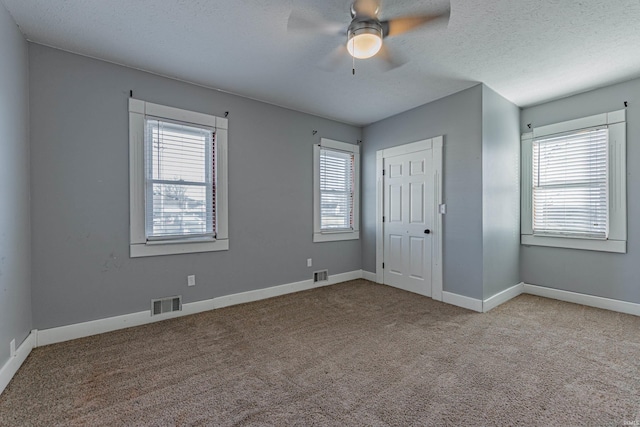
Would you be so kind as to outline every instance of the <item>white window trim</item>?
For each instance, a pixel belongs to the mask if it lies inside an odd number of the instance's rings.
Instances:
[[[227,156],[228,124],[227,119],[209,115],[151,103],[131,98],[129,102],[129,166],[130,198],[130,257],[140,257],[203,252],[229,250],[228,227],[228,197],[227,174],[228,169]],[[203,126],[216,128],[216,142],[217,180],[216,189],[217,203],[216,207],[217,215],[217,235],[216,239],[207,238],[203,239],[184,239],[161,241],[147,241],[145,233],[145,204],[144,123],[145,115],[149,115]]]
[[[532,132],[522,134],[521,139],[522,148],[521,207],[521,244],[525,245],[555,247],[621,253],[626,253],[627,227],[626,172],[626,110],[620,110],[612,112],[605,113],[535,128]],[[532,146],[534,138],[564,132],[599,126],[607,125],[609,129],[609,139],[608,143],[609,159],[609,232],[608,240],[555,236],[537,236],[533,234],[532,189]]]
[[[314,180],[314,223],[313,242],[322,242],[352,240],[356,240],[360,238],[359,225],[360,173],[360,154],[359,146],[329,139],[321,138],[320,144],[314,146],[314,164],[313,168]],[[353,229],[348,231],[322,231],[320,226],[321,222],[320,213],[320,151],[321,147],[354,153],[354,196]]]

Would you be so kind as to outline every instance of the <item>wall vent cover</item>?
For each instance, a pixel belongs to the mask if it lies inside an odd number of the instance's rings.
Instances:
[[[151,316],[158,315],[164,313],[182,310],[182,303],[181,296],[175,296],[159,299],[155,299],[151,300]]]
[[[324,282],[328,281],[328,270],[320,270],[322,271],[317,271],[313,273],[313,282],[315,283],[320,282]]]

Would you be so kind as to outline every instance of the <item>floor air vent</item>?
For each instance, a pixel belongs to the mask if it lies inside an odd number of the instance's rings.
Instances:
[[[322,271],[317,271],[313,273],[313,281],[314,283],[319,282],[323,282],[328,281],[328,270],[320,270]]]
[[[171,297],[159,299],[155,299],[151,301],[151,316],[158,315],[164,313],[176,311],[181,311],[182,309],[181,296],[175,296]]]

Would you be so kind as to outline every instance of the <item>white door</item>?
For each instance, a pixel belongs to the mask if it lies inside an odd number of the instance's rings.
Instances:
[[[434,206],[432,162],[433,150],[429,149],[383,158],[384,211],[383,232],[384,239],[383,272],[385,284],[430,297],[432,285],[431,281],[432,239],[433,218]]]

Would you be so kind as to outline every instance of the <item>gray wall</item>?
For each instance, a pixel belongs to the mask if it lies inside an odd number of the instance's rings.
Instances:
[[[17,348],[28,335],[31,329],[30,226],[29,178],[28,63],[27,43],[1,2],[0,5],[0,258],[0,368],[10,357],[10,340],[15,339]]]
[[[520,282],[519,275],[520,201],[519,169],[520,161],[520,139],[519,124],[520,112],[519,108],[483,84],[482,110],[483,114],[482,125],[482,188],[483,212],[482,216],[483,228],[483,285],[485,299]]]
[[[483,298],[482,279],[482,162],[482,84],[400,114],[365,127],[363,133],[362,180],[362,266],[365,271],[375,272],[376,228],[375,214],[376,208],[376,151],[382,149],[442,135],[444,136],[444,163],[443,196],[448,209],[443,221],[444,231],[443,253],[444,269],[444,290],[466,296],[479,299]]]
[[[150,309],[151,298],[182,294],[184,303],[308,279],[314,270],[328,268],[330,274],[359,270],[362,266],[360,241],[312,243],[312,146],[323,137],[355,143],[362,136],[359,128],[177,81],[37,45],[29,44],[32,164],[33,294],[34,327],[43,329]],[[230,251],[221,252],[129,259],[128,121],[127,100],[131,88],[138,99],[221,116],[229,110],[229,183]],[[197,285],[187,289],[185,277],[195,273]],[[306,258],[313,258],[313,268],[306,268]]]
[[[628,241],[626,254],[619,254],[556,248],[521,246],[521,277],[524,282],[549,287],[637,303],[640,303],[640,245],[640,78],[604,88],[524,109],[521,116],[521,131],[525,132],[528,122],[535,126],[540,126],[590,115],[622,109],[624,101],[628,101],[627,118],[627,194]]]

